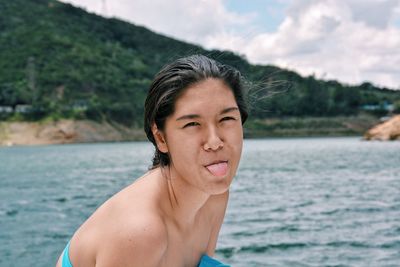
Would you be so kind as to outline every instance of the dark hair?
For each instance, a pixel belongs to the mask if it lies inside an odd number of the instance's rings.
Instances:
[[[155,77],[149,89],[145,103],[144,122],[144,129],[149,140],[156,147],[151,169],[160,165],[165,166],[169,165],[170,161],[169,155],[158,150],[157,145],[151,128],[154,122],[158,129],[163,131],[167,117],[174,113],[175,103],[184,90],[193,84],[209,78],[213,78],[220,79],[226,83],[233,93],[241,115],[242,124],[246,121],[248,114],[247,106],[243,91],[243,79],[239,71],[227,65],[222,64],[214,60],[202,55],[195,55],[187,57],[180,58],[169,64],[163,67]]]

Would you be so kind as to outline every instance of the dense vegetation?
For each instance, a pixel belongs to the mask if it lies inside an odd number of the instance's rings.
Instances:
[[[323,81],[310,77],[302,77],[294,72],[271,66],[251,65],[242,57],[230,52],[222,51],[207,51],[200,47],[157,34],[143,27],[136,26],[117,19],[105,19],[70,5],[51,0],[0,0],[0,107],[10,107],[15,111],[20,105],[29,105],[29,109],[16,115],[23,119],[36,120],[47,116],[81,118],[115,121],[131,126],[140,126],[142,122],[143,106],[145,95],[152,78],[162,65],[177,57],[197,53],[201,53],[238,68],[249,81],[249,100],[251,105],[252,117],[260,119],[281,116],[339,116],[356,115],[364,105],[371,105],[376,113],[385,113],[383,104],[394,103],[400,100],[400,92],[376,87],[369,83],[364,83],[359,86],[350,86],[341,84],[335,81]],[[0,113],[0,119],[16,118],[15,112],[4,112]]]

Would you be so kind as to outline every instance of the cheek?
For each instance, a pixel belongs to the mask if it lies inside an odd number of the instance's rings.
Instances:
[[[240,155],[242,150],[243,142],[243,130],[241,126],[238,126],[228,131],[227,136],[229,140],[230,144],[230,145],[235,152]]]
[[[196,149],[197,144],[194,139],[195,138],[190,138],[183,136],[175,135],[174,137],[169,140],[168,139],[168,144],[170,155],[171,158],[175,165],[175,166],[179,165],[183,165],[187,167],[193,166],[193,161],[197,160],[196,159],[196,151],[198,151],[198,149]]]
[[[243,140],[244,139],[237,139],[236,143],[234,145],[234,151],[237,165],[238,165],[241,157],[242,152]]]

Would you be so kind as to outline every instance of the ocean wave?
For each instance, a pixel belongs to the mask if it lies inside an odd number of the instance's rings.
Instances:
[[[5,213],[6,215],[12,217],[16,216],[19,212],[18,210],[14,209],[9,209],[11,210],[7,210]]]
[[[247,246],[241,247],[239,251],[243,252],[263,253],[269,250],[286,250],[300,248],[304,248],[310,246],[310,244],[308,243],[296,242],[294,243],[280,243],[276,244],[260,245],[262,246],[258,245]]]

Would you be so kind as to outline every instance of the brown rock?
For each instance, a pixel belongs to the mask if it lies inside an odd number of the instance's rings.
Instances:
[[[366,140],[379,140],[383,141],[390,140],[400,140],[400,115],[397,115],[382,123],[375,126],[369,130],[365,133],[364,138]]]
[[[87,120],[73,121],[75,120],[59,120],[61,121],[40,122],[18,122],[0,123],[0,146],[4,145],[8,146],[13,145],[34,145],[57,144],[73,143],[108,142],[130,141],[137,140],[145,140],[145,135],[142,129],[129,128],[125,126],[117,124],[112,124],[105,122],[100,123]]]

